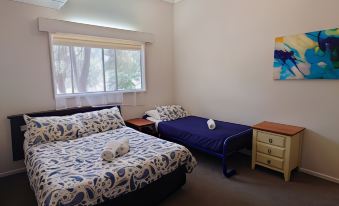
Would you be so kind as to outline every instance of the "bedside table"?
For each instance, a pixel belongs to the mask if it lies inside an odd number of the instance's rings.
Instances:
[[[125,121],[126,126],[130,127],[139,131],[153,136],[157,136],[157,134],[155,124],[154,122],[145,119],[139,118],[135,118],[137,119],[132,119]]]
[[[294,126],[275,123],[265,121],[256,125],[252,126],[253,130],[252,160],[252,169],[255,169],[255,165],[259,165],[279,172],[283,173],[285,181],[289,181],[291,172],[294,168],[300,167],[301,159],[302,138],[305,128],[301,127]]]

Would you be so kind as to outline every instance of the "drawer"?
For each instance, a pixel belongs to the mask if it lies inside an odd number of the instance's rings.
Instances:
[[[284,158],[284,154],[285,150],[284,148],[278,147],[271,145],[266,144],[258,142],[257,143],[257,150],[258,152],[273,156],[281,158]]]
[[[257,134],[257,141],[272,145],[278,146],[281,147],[285,147],[285,137],[281,136],[271,133],[264,132],[260,131],[258,131]]]
[[[273,157],[273,156],[266,155],[258,152],[257,155],[257,162],[279,169],[283,169],[283,163],[284,161],[282,159]]]

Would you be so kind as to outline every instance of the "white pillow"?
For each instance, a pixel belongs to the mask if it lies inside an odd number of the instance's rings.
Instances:
[[[161,119],[159,114],[157,110],[148,110],[150,111],[146,111],[145,114],[157,120],[160,120]]]

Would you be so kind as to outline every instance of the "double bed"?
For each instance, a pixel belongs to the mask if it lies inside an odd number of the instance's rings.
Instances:
[[[85,205],[108,204],[131,205],[129,204],[148,205],[156,204],[161,200],[179,188],[185,183],[186,177],[185,173],[191,172],[196,165],[196,161],[189,151],[183,146],[145,134],[124,126],[119,128],[64,141],[53,141],[36,144],[24,144],[25,163],[31,187],[34,191],[39,206],[58,205]],[[103,161],[100,156],[103,149],[108,141],[121,139],[122,138],[129,138],[130,152],[118,158],[111,162]],[[18,130],[24,125],[20,116],[11,116],[12,129]],[[42,116],[57,115],[52,112],[30,114],[36,117]],[[76,109],[67,111],[64,115],[77,114]],[[12,131],[12,138],[20,138],[14,136]]]
[[[236,174],[236,170],[228,167],[227,158],[234,153],[242,149],[251,148],[252,136],[252,131],[251,127],[244,125],[219,121],[215,121],[216,129],[210,130],[207,126],[207,121],[208,119],[196,116],[187,116],[173,120],[162,121],[146,115],[143,117],[156,123],[159,136],[164,139],[170,141],[175,142],[217,157],[222,159],[223,173],[226,177],[230,177]]]

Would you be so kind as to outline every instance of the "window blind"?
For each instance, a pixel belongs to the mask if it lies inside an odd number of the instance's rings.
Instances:
[[[52,40],[54,45],[75,46],[87,47],[96,48],[116,49],[133,50],[141,50],[144,44],[144,43],[133,41],[123,40],[108,38],[100,37],[88,36],[72,34],[65,34],[55,33],[57,34],[52,34]]]

